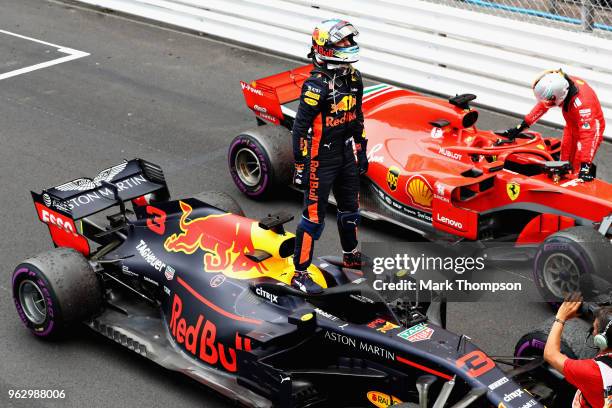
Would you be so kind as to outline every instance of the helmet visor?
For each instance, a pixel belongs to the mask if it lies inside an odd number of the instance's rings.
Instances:
[[[347,22],[340,22],[330,30],[330,43],[336,43],[347,37],[352,36],[357,36],[359,33],[357,29],[351,24]]]

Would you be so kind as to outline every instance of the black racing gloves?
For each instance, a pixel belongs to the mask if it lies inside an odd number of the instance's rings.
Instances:
[[[580,165],[580,169],[578,175],[579,178],[586,182],[592,181],[596,176],[596,165],[592,163],[584,162]]]
[[[512,140],[516,138],[520,133],[529,128],[528,124],[523,120],[520,124],[515,127],[511,128],[508,129],[502,132],[498,133],[500,136],[505,137]]]
[[[367,140],[363,139],[362,141],[356,143],[356,149],[359,171],[359,175],[363,175],[367,172],[369,165],[367,154]]]

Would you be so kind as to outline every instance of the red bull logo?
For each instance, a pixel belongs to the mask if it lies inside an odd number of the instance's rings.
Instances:
[[[337,103],[332,104],[331,107],[331,113],[336,113],[340,111],[344,111],[345,112],[349,111],[355,107],[356,103],[356,97],[352,95],[346,95]]]
[[[182,252],[186,254],[193,254],[200,249],[205,252],[203,258],[205,271],[212,273],[222,273],[230,276],[246,272],[258,272],[264,275],[265,269],[262,264],[252,260],[246,255],[255,251],[251,235],[253,221],[230,213],[222,214],[212,214],[204,217],[193,219],[188,218],[192,212],[192,207],[188,204],[181,201],[180,206],[183,213],[179,222],[179,227],[182,232],[178,234],[173,234],[165,240],[164,247],[168,252]]]
[[[250,339],[245,339],[238,333],[235,334],[235,343],[231,346],[225,345],[218,340],[216,324],[200,313],[195,324],[188,321],[183,315],[183,302],[180,297],[175,294],[173,299],[171,317],[169,327],[170,332],[177,344],[181,345],[191,354],[207,364],[214,366],[220,366],[225,370],[231,372],[237,372],[237,365],[236,350],[244,350],[251,351],[251,346]]]
[[[326,117],[326,123],[325,123],[327,127],[334,127],[345,124],[345,123],[350,122],[353,120],[357,119],[357,117],[356,113],[352,112],[345,112],[344,115],[339,118],[330,117]]]

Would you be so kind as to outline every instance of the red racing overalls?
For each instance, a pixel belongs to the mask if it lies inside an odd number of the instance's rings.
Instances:
[[[566,122],[562,142],[560,160],[569,161],[575,171],[579,170],[582,163],[592,163],[603,138],[605,122],[601,106],[597,96],[593,90],[585,81],[575,77],[565,76],[570,84],[570,88],[562,107],[562,112]],[[542,117],[550,108],[540,101],[524,119],[525,123],[530,126]]]

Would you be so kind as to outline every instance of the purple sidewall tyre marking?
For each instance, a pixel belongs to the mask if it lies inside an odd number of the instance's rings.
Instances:
[[[531,341],[527,341],[520,346],[516,354],[515,353],[515,357],[521,357],[526,349],[530,346]]]
[[[530,347],[535,348],[540,350],[544,350],[545,344],[545,343],[540,340],[536,339],[532,339],[523,343],[518,349],[515,355],[515,357],[521,357],[526,349]]]
[[[54,324],[53,320],[51,320],[43,332],[39,332],[33,331],[34,334],[41,337],[45,337],[48,336],[51,331],[52,331]]]
[[[12,285],[14,288],[15,282],[16,280],[19,275],[30,272],[30,270],[26,268],[21,268],[17,270],[16,270],[13,275],[12,278]]]
[[[589,270],[589,261],[584,256],[579,248],[576,248],[577,243],[561,241],[545,241],[536,254],[533,264],[532,275],[537,288],[540,293],[548,304],[555,309],[561,306],[561,301],[549,299],[552,293],[546,293],[543,291],[550,292],[549,288],[543,288],[544,284],[543,271],[542,272],[543,265],[540,266],[542,256],[547,253],[554,252],[555,250],[571,254],[578,266],[587,271]]]
[[[55,325],[54,319],[55,315],[55,311],[52,297],[45,281],[34,271],[26,267],[15,270],[12,279],[12,284],[13,298],[17,312],[24,325],[35,335],[41,337],[45,337],[52,333]],[[23,274],[31,278],[36,278],[36,282],[43,292],[47,310],[47,317],[44,323],[39,326],[34,326],[32,322],[27,318],[20,301],[16,285]],[[36,329],[44,329],[41,331]]]
[[[264,151],[260,148],[258,144],[246,137],[242,136],[236,138],[230,146],[228,154],[228,164],[233,181],[241,192],[247,196],[255,198],[260,197],[265,194],[268,189],[270,182],[270,177],[269,173],[271,169],[269,161]],[[234,162],[235,157],[237,150],[241,147],[245,147],[251,150],[257,157],[260,163],[261,175],[261,179],[258,185],[251,187],[243,183],[238,174]]]

